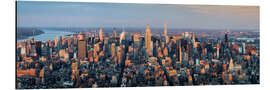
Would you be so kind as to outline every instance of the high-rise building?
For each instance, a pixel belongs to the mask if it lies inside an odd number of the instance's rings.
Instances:
[[[195,32],[193,32],[193,34],[192,41],[195,42]]]
[[[166,56],[168,56],[169,55],[168,50],[168,48],[166,46],[163,51],[163,55]]]
[[[116,37],[117,37],[117,35],[116,28],[113,28],[113,35],[111,36]]]
[[[68,51],[69,53],[73,53],[74,49],[73,49],[74,47],[72,35],[71,38],[68,39]]]
[[[125,41],[125,33],[126,33],[124,29],[123,29],[122,33],[120,35],[120,42],[121,44],[124,39]]]
[[[35,45],[37,56],[41,56],[41,41],[37,40],[39,41],[36,41],[36,45]]]
[[[192,33],[190,31],[188,37],[188,42],[192,40],[191,39]]]
[[[226,31],[225,35],[225,39],[224,37],[226,44],[228,41],[228,35]]]
[[[76,80],[75,79],[78,75],[78,62],[74,62],[76,63],[72,63],[71,67],[72,65],[72,80]]]
[[[95,43],[97,44],[94,44],[94,57],[98,57],[98,54],[96,54],[100,51],[100,47],[99,43]]]
[[[41,77],[41,82],[44,83],[44,68],[42,68],[39,74],[40,79]]]
[[[166,43],[170,42],[169,41],[169,36],[167,34],[167,22],[165,22],[164,27],[164,36],[166,40]]]
[[[244,42],[242,42],[242,53],[245,54],[246,50],[245,48],[246,46]]]
[[[31,37],[30,39],[30,43],[34,43],[35,41],[34,37]]]
[[[195,46],[196,43],[195,38],[195,32],[193,32],[192,39],[193,46]]]
[[[112,39],[113,37],[113,42],[117,42],[117,36],[118,38],[116,28],[113,28],[113,32]]]
[[[59,42],[59,38],[60,37],[56,36],[55,41],[55,45],[53,46],[57,47]]]
[[[123,57],[122,53],[123,51],[121,46],[118,46],[117,49],[117,56],[118,62],[117,60],[118,64],[120,64],[122,60],[122,55]]]
[[[184,34],[184,38],[187,40],[188,40],[189,34],[189,32],[185,32]]]
[[[140,35],[141,34],[137,33],[133,35],[133,40],[136,47],[139,47],[140,39]]]
[[[167,36],[167,22],[165,22],[164,25],[164,36]]]
[[[104,39],[103,29],[101,28],[100,27],[99,33],[99,37],[100,41],[103,41]]]
[[[182,48],[180,44],[179,46],[179,57],[180,65],[182,62]]]
[[[163,57],[163,55],[162,51],[160,47],[158,47],[158,57]]]
[[[56,46],[57,50],[60,50],[62,45],[62,37],[60,36],[61,37],[56,36],[55,43],[55,48]]]
[[[87,57],[87,53],[86,55],[87,51],[87,46],[86,48],[87,44],[87,43],[85,39],[83,34],[79,34],[78,37],[79,38],[78,43],[78,48],[77,46],[78,50],[78,56],[77,54],[78,58],[83,58]]]
[[[229,70],[232,70],[234,68],[233,59],[231,57],[229,65]]]
[[[26,54],[27,51],[25,46],[21,47],[21,52],[20,53],[22,57],[26,57],[27,53]]]
[[[31,44],[28,44],[26,48],[26,56],[30,56],[32,50],[31,49]]]
[[[152,55],[151,47],[152,49],[151,42],[151,33],[149,24],[147,24],[147,27],[145,33],[145,47],[149,57],[150,56]]]
[[[216,49],[217,47],[217,53],[216,51],[217,55],[217,58],[219,58],[220,45],[218,42]]]
[[[115,51],[116,48],[115,43],[112,43],[111,46],[111,56],[114,57],[116,52]]]

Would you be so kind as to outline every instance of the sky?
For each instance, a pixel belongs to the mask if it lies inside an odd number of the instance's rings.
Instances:
[[[121,3],[102,3],[80,2],[53,2],[31,1],[17,1],[17,26],[20,27],[136,27],[140,28],[145,27],[148,23],[150,27],[159,28],[163,28],[164,22],[168,22],[168,28],[176,28],[183,29],[181,28],[196,29],[217,29],[221,30],[228,29],[254,29],[259,30],[260,15],[259,14],[259,6],[232,6],[198,5],[192,5],[170,4],[143,4]]]

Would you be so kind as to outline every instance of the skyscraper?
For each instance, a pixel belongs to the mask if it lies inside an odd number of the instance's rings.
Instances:
[[[99,37],[100,41],[103,41],[104,39],[103,29],[101,28],[100,27],[99,33]]]
[[[87,54],[86,50],[87,51],[86,43],[87,45],[87,43],[85,39],[83,34],[79,34],[78,37],[79,38],[78,43],[78,48],[77,46],[78,50],[78,58],[83,58],[87,57],[86,52]]]
[[[182,62],[182,48],[180,43],[179,48],[179,59],[181,65]]]
[[[167,36],[167,22],[165,22],[164,25],[164,36]]]
[[[152,54],[151,47],[152,49],[151,42],[151,33],[149,24],[147,24],[147,27],[145,33],[145,47],[147,52],[150,57]]]
[[[122,33],[120,35],[120,43],[122,43],[122,40],[125,40],[125,33],[126,33],[124,29],[123,29]]]
[[[118,61],[117,61],[119,65],[121,62],[123,57],[122,56],[123,51],[121,46],[117,46],[117,57]]]
[[[185,32],[184,34],[184,38],[187,40],[188,40],[189,34],[189,32]]]
[[[245,48],[246,46],[244,42],[242,42],[242,53],[245,54],[246,50]]]
[[[117,35],[116,28],[113,28],[113,38],[116,39]]]
[[[116,48],[115,43],[112,43],[111,46],[111,56],[114,57],[116,52],[115,50]]]
[[[55,40],[55,48],[56,46],[57,50],[60,50],[62,45],[62,37],[61,36],[59,37],[57,36]]]
[[[233,59],[231,57],[229,65],[229,70],[232,70],[234,68]]]
[[[219,42],[217,45],[217,53],[216,51],[217,55],[217,60],[219,58],[220,46]]]
[[[167,34],[167,22],[165,22],[164,25],[164,36],[166,40],[166,44],[167,43],[169,42],[169,38]]]
[[[193,33],[192,39],[193,47],[193,48],[197,48],[197,43],[195,39],[196,39],[196,36],[194,31]]]
[[[35,45],[37,56],[40,57],[41,55],[41,41],[37,40],[39,41],[36,41],[36,47]]]
[[[69,53],[73,53],[74,48],[73,50],[74,47],[73,44],[74,46],[73,41],[73,35],[70,36],[72,37],[68,39],[68,51]]]
[[[136,47],[139,47],[140,41],[140,35],[141,34],[137,33],[133,35],[133,40]]]
[[[193,34],[192,41],[195,42],[195,32],[193,32]]]
[[[228,41],[228,35],[226,31],[225,35],[225,39],[224,37],[226,44]]]

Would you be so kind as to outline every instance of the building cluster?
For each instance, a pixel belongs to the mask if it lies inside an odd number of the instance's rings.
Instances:
[[[210,32],[187,32],[167,33],[167,22],[164,25],[164,33],[151,33],[150,25],[147,25],[145,32],[129,33],[124,30],[119,35],[115,29],[112,33],[108,32],[104,33],[101,27],[99,33],[95,32],[82,32],[68,36],[70,37],[58,37],[54,40],[50,40],[43,42],[32,39],[21,42],[17,42],[16,63],[16,88],[66,88],[107,87],[126,87],[149,86],[172,86],[195,85],[220,85],[243,84],[260,84],[259,75],[260,57],[259,38],[258,33],[252,32]],[[220,37],[212,37],[216,35]]]

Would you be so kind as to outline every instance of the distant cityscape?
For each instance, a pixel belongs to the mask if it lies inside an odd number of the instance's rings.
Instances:
[[[160,86],[179,86],[202,85],[225,85],[248,84],[260,84],[260,31],[239,31],[225,30],[209,31],[203,30],[199,31],[184,31],[167,29],[167,22],[165,22],[163,28],[160,32],[156,31],[148,24],[142,29],[133,30],[129,32],[128,28],[113,28],[113,30],[91,29],[77,32],[67,35],[54,37],[55,39],[43,41],[34,39],[34,33],[29,40],[17,41],[16,46],[16,89],[23,89],[58,88],[69,88],[124,87],[137,87]],[[20,35],[19,31],[16,35]]]

